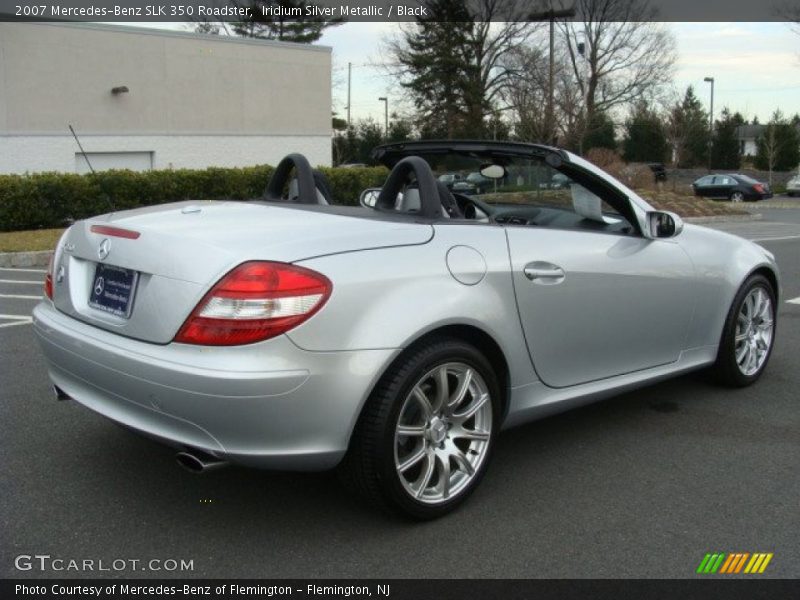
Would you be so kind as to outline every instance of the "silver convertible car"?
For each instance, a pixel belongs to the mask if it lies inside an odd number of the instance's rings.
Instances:
[[[326,179],[299,154],[289,155],[278,165],[261,200],[187,202],[110,213],[73,224],[58,243],[33,322],[58,399],[72,399],[118,423],[176,448],[179,464],[198,472],[228,464],[295,470],[339,469],[345,482],[376,504],[418,519],[434,518],[453,509],[474,490],[485,473],[499,430],[706,366],[724,385],[745,386],[758,380],[773,348],[779,279],[774,256],[762,247],[730,235],[682,222],[676,214],[656,211],[637,194],[577,155],[552,147],[510,142],[428,142],[390,144],[376,148],[374,158],[392,169],[382,188],[363,191],[359,206],[333,206]],[[437,174],[480,172],[487,181],[479,193],[462,197],[437,180]]]

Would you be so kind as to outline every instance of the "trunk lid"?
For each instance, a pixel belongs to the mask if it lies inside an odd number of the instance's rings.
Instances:
[[[424,244],[433,237],[433,228],[428,224],[357,217],[320,211],[244,202],[203,201],[177,203],[108,214],[74,224],[68,233],[54,268],[54,302],[57,309],[75,318],[131,338],[162,344],[170,342],[192,310],[212,285],[235,266],[249,260],[295,262],[306,258],[373,248]],[[139,233],[135,240],[91,230],[98,225],[115,227]],[[116,313],[100,309],[97,304],[112,305]],[[98,299],[104,294],[114,293],[116,300]],[[101,259],[99,250],[104,241],[107,254]],[[129,306],[129,315],[118,307]],[[102,276],[105,289],[97,286]]]

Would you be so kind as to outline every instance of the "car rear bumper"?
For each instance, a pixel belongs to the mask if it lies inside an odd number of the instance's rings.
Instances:
[[[384,365],[397,351],[392,349],[368,350],[349,352],[311,352],[299,349],[285,335],[250,346],[206,347],[178,344],[156,345],[126,338],[82,323],[57,311],[46,299],[33,312],[34,331],[47,360],[50,377],[55,385],[79,403],[115,421],[175,447],[197,449],[230,462],[266,468],[312,470],[334,467],[342,457],[361,407]]]

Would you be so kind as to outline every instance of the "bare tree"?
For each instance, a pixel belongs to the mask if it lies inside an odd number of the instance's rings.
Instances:
[[[410,93],[423,118],[445,116],[447,136],[459,133],[478,135],[483,134],[484,120],[488,115],[495,115],[504,90],[518,73],[505,58],[512,50],[526,43],[540,25],[525,20],[537,4],[525,0],[424,0],[429,15],[402,29],[401,35],[385,41],[391,72]]]
[[[584,99],[585,113],[584,122],[591,122],[595,112],[607,112],[616,107],[647,96],[671,80],[675,54],[674,38],[664,25],[654,21],[658,11],[646,0],[577,0],[578,20],[564,22],[560,24],[573,77]]]

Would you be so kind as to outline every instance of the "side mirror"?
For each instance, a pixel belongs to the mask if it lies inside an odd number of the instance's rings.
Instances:
[[[377,202],[381,189],[379,188],[368,188],[361,193],[359,201],[361,206],[369,208],[374,208]]]
[[[667,238],[671,238],[675,237],[681,233],[684,225],[682,219],[675,213],[664,211],[653,211],[647,213],[646,218],[648,229],[645,236],[651,239]]]

